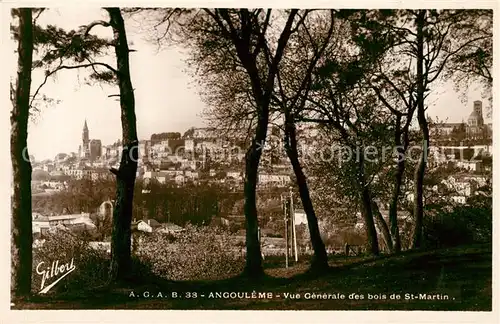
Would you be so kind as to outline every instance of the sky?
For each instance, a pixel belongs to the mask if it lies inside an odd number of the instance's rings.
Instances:
[[[183,132],[192,127],[204,127],[205,123],[201,115],[205,107],[192,80],[185,71],[187,67],[184,62],[185,57],[178,48],[164,48],[159,51],[157,45],[146,40],[144,33],[140,33],[137,28],[142,22],[126,20],[127,35],[132,48],[138,51],[131,53],[130,61],[132,83],[135,89],[137,125],[139,139],[149,139],[152,133],[168,132]],[[87,121],[90,139],[100,139],[104,145],[112,144],[121,137],[120,107],[117,98],[109,98],[108,95],[117,94],[119,90],[110,86],[86,85],[82,81],[86,73],[83,69],[80,73],[73,70],[59,72],[55,80],[50,80],[43,88],[42,93],[51,98],[59,100],[59,102],[43,109],[34,115],[29,126],[28,148],[37,161],[53,157],[59,153],[77,152],[81,142],[83,123]],[[459,122],[466,120],[472,109],[472,101],[482,99],[479,91],[471,90],[463,103],[451,84],[447,84],[429,99],[428,115],[450,122]],[[75,29],[97,19],[106,19],[106,13],[99,8],[70,7],[66,8],[51,9],[43,13],[38,20],[40,24],[54,24],[65,29]],[[43,71],[33,73],[32,88],[36,89],[43,80]],[[111,28],[96,27],[94,32],[100,36],[111,37]],[[111,64],[115,58],[110,57],[105,60]],[[15,69],[15,60],[11,65]],[[483,99],[483,108],[487,102]]]

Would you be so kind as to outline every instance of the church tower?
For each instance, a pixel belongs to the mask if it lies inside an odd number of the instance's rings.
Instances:
[[[83,130],[82,137],[83,143],[84,145],[89,142],[89,132],[86,120],[85,119]]]
[[[483,115],[482,110],[482,102],[478,100],[474,101],[473,110],[468,119],[468,123],[470,127],[482,127],[484,123]]]
[[[82,135],[82,140],[81,153],[80,155],[83,159],[83,157],[87,157],[87,159],[90,155],[90,145],[89,132],[86,120],[85,119]]]
[[[482,126],[484,123],[482,107],[482,101],[478,100],[475,100],[473,104],[473,110],[476,114],[478,117],[478,126]]]

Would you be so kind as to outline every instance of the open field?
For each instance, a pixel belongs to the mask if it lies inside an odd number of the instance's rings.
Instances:
[[[268,309],[341,310],[437,310],[490,311],[492,307],[492,245],[475,245],[465,247],[423,252],[407,252],[398,256],[370,258],[340,256],[331,259],[331,271],[321,275],[307,273],[308,263],[304,262],[284,269],[284,260],[277,258],[266,259],[265,264],[267,276],[255,283],[239,277],[217,281],[194,281],[178,282],[162,280],[148,276],[133,283],[90,291],[80,290],[63,295],[35,296],[28,300],[16,302],[14,309]],[[312,299],[312,293],[322,299]],[[396,294],[400,295],[400,299],[392,299]],[[290,294],[299,297],[292,300]],[[369,298],[378,295],[377,299]]]

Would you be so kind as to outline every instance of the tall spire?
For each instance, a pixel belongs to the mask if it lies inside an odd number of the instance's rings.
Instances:
[[[89,141],[89,132],[87,124],[86,119],[85,120],[82,134],[82,138],[83,142],[85,148],[86,146],[86,145]]]

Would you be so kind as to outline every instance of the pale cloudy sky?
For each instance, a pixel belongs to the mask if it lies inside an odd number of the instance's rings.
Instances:
[[[129,42],[134,42],[132,47],[138,51],[131,54],[131,75],[136,97],[136,110],[139,139],[147,139],[154,133],[169,131],[183,132],[191,126],[203,127],[204,123],[200,115],[204,107],[191,80],[184,71],[186,67],[183,61],[183,55],[175,48],[166,48],[159,52],[157,46],[144,40],[144,35],[136,31],[137,22],[126,21]],[[107,86],[102,89],[99,85],[87,86],[81,81],[85,72],[80,72],[80,81],[77,72],[73,71],[60,72],[55,81],[49,81],[42,92],[50,97],[61,100],[59,104],[45,109],[36,115],[30,126],[28,143],[30,152],[37,160],[54,157],[59,152],[76,152],[80,143],[83,124],[86,118],[89,128],[91,138],[101,139],[104,145],[111,144],[121,137],[121,130],[119,104],[114,98],[108,98],[108,94],[115,94],[119,91]],[[459,122],[467,118],[472,109],[472,101],[481,99],[480,92],[471,90],[466,102],[462,102],[454,91],[451,85],[447,85],[430,99],[428,112],[430,116],[451,122]],[[38,22],[42,24],[50,23],[66,29],[75,29],[97,19],[106,19],[106,13],[98,8],[73,7],[69,8],[52,9],[42,14]],[[32,87],[36,89],[43,79],[43,73],[34,73]],[[109,28],[96,27],[98,35],[111,37],[111,32]]]

